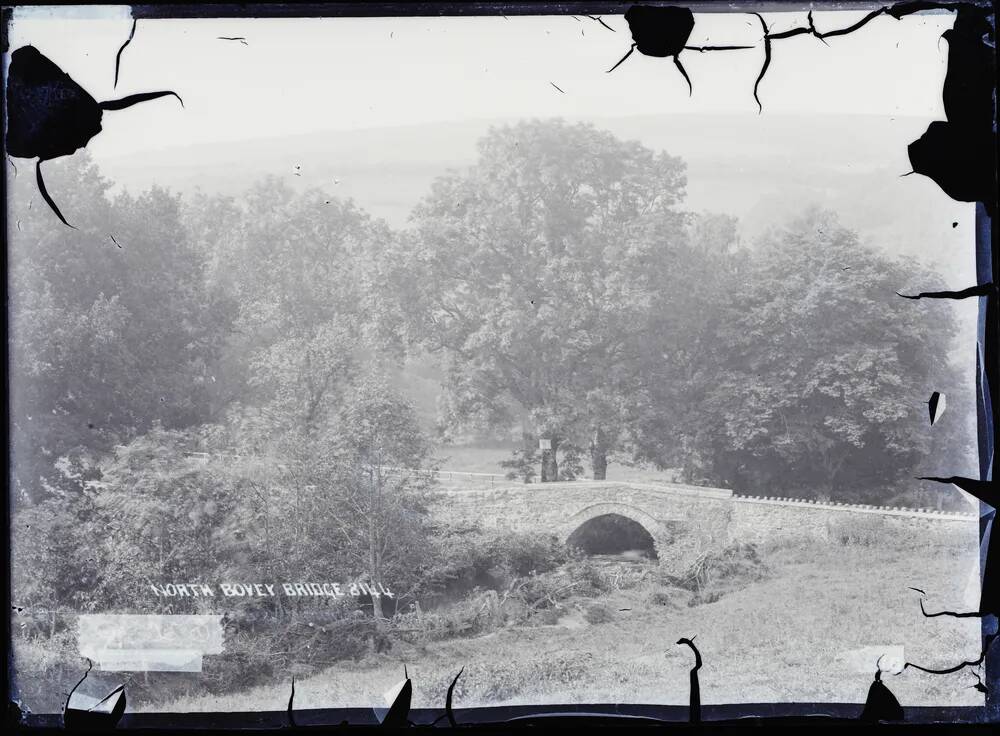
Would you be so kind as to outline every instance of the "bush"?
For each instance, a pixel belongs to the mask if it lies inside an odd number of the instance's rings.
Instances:
[[[606,623],[612,621],[614,616],[610,608],[603,604],[599,603],[593,603],[586,608],[584,612],[584,617],[587,622],[591,624],[597,624]]]
[[[665,590],[658,590],[652,592],[649,597],[649,602],[655,605],[667,606],[672,605],[673,601],[671,596]]]
[[[424,643],[428,641],[471,636],[495,630],[501,623],[497,604],[498,598],[495,591],[487,591],[455,603],[444,609],[429,612],[413,611],[393,617],[391,631],[401,639],[413,643]]]
[[[674,606],[675,604],[674,597],[665,590],[655,590],[649,596],[649,602],[654,605],[665,606]]]
[[[566,567],[566,575],[573,585],[572,591],[575,595],[594,597],[611,591],[613,587],[612,582],[607,575],[588,559],[581,559],[570,563]]]
[[[553,606],[534,611],[527,620],[529,624],[541,626],[558,624],[560,619],[567,613],[567,608],[559,603]]]
[[[689,601],[689,605],[715,601],[723,593],[738,589],[766,577],[768,570],[759,557],[756,545],[749,543],[735,543],[717,552],[705,553],[681,576],[663,575],[663,582],[695,593],[694,603]],[[713,592],[719,592],[718,596],[711,598]]]
[[[87,669],[87,662],[79,655],[75,633],[71,631],[60,632],[53,636],[25,636],[15,631],[11,642],[15,669],[17,677],[12,694],[23,703],[22,710],[36,712],[60,712],[65,702],[66,694]]]
[[[280,615],[261,616],[252,610],[227,615],[225,640],[223,654],[206,656],[203,666],[203,681],[210,692],[225,693],[284,678],[294,670],[328,665],[341,660],[355,660],[367,654],[373,645],[379,651],[389,648],[392,641],[377,630],[374,619],[346,601],[338,605]]]
[[[553,535],[545,537],[530,533],[505,532],[496,534],[487,542],[487,549],[497,566],[507,570],[518,576],[547,572],[566,562],[569,558],[568,549]]]
[[[701,590],[696,592],[687,602],[688,607],[693,607],[699,605],[713,603],[721,599],[725,592],[718,590]]]
[[[435,542],[435,562],[426,572],[417,592],[425,602],[440,601],[465,596],[480,587],[506,591],[518,578],[550,571],[565,563],[569,558],[569,550],[553,536],[546,537],[533,534],[497,530],[485,531],[479,528],[461,530],[449,530],[440,535]]]

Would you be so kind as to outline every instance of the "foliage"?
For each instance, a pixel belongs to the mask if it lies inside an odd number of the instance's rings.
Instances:
[[[428,569],[419,592],[432,600],[436,598],[445,599],[464,594],[477,588],[510,589],[524,577],[552,571],[569,560],[568,550],[553,536],[503,531],[485,531],[477,528],[464,530],[444,528],[432,535],[434,565]]]
[[[206,663],[206,683],[219,691],[387,648],[393,636],[419,642],[516,624],[554,623],[573,602],[640,585],[646,573],[612,574],[548,536],[434,526],[431,447],[412,405],[393,388],[403,348],[443,357],[443,418],[452,430],[486,423],[495,433],[521,422],[526,446],[503,466],[528,482],[537,476],[539,436],[551,439],[560,463],[547,479],[580,478],[586,453],[597,477],[612,457],[684,468],[685,479],[758,492],[870,501],[876,493],[900,503],[922,498],[907,482],[929,455],[963,457],[972,443],[956,423],[928,426],[922,396],[967,389],[946,355],[954,324],[949,303],[905,302],[893,293],[939,287],[931,273],[868,249],[830,213],[811,211],[750,249],[740,249],[732,217],[678,212],[684,185],[682,162],[584,126],[535,122],[494,130],[481,142],[479,163],[467,172],[442,177],[414,213],[413,230],[396,234],[351,204],[314,191],[298,194],[274,179],[255,186],[244,203],[217,197],[184,202],[164,189],[114,196],[85,153],[52,164],[48,181],[79,230],[64,228],[32,200],[24,181],[11,182],[19,223],[10,233],[11,457],[15,505],[12,570],[16,607],[49,611],[226,612],[234,623],[224,656]],[[392,589],[394,598],[362,598],[342,608],[282,598],[254,603],[154,596],[151,582],[242,579],[364,581]],[[754,547],[738,545],[700,559],[684,577],[662,579],[697,605],[768,575]],[[45,657],[28,630],[21,641],[30,672],[62,682],[77,671],[64,623],[41,632],[58,653]],[[872,522],[828,529],[831,539],[848,548],[878,545],[885,529]],[[571,658],[531,665],[530,677],[559,684],[584,667]],[[522,670],[501,667],[482,692],[503,697],[523,689]],[[584,615],[592,624],[609,619],[608,609],[589,604]],[[655,605],[674,605],[669,588],[650,597]]]
[[[307,668],[312,665],[322,667],[343,660],[355,660],[369,652],[376,632],[373,620],[347,601],[333,606],[314,607],[310,610],[263,617],[251,613],[227,615],[225,650],[222,655],[206,658],[203,680],[211,692],[229,692],[272,680],[276,674],[284,677],[295,669]]]
[[[103,549],[89,534],[94,510],[91,499],[80,495],[66,494],[18,511],[11,525],[11,562],[12,604],[27,610],[56,611],[65,608],[74,611],[100,610],[104,603],[97,590],[106,562]]]
[[[714,602],[731,590],[743,588],[768,576],[769,570],[760,557],[755,544],[736,542],[721,550],[703,553],[680,576],[663,571],[660,576],[662,582],[668,585],[692,592],[694,596],[687,602],[689,606]]]
[[[589,652],[569,651],[553,651],[540,654],[536,652],[516,659],[497,657],[471,664],[466,667],[453,692],[456,704],[464,702],[500,703],[524,694],[536,694],[541,690],[556,687],[564,689],[578,685],[593,662],[593,654]],[[441,702],[454,674],[442,675],[427,683],[428,690],[442,694],[434,702]]]
[[[676,263],[685,243],[684,218],[674,209],[684,192],[683,163],[584,125],[535,121],[491,130],[479,143],[479,161],[471,170],[441,177],[414,211],[415,232],[391,258],[397,265],[397,293],[418,308],[410,310],[410,340],[444,356],[447,424],[523,425],[527,442],[539,436],[550,438],[557,453],[561,442],[592,447],[599,468],[622,428],[622,400],[636,383],[636,353],[644,351],[669,302],[683,297],[667,287],[676,283]]]
[[[16,700],[34,712],[51,713],[61,713],[66,701],[66,694],[80,678],[82,672],[86,670],[86,661],[79,655],[77,638],[74,630],[68,629],[52,636],[38,637],[25,637],[15,630],[10,649],[13,668],[16,673],[16,683],[12,681],[11,700]]]
[[[158,423],[172,429],[211,420],[211,377],[233,317],[233,303],[209,289],[203,277],[205,254],[194,246],[182,216],[179,198],[157,187],[136,197],[124,194],[109,199],[108,186],[86,154],[51,163],[49,186],[66,193],[65,203],[78,229],[70,229],[53,219],[45,206],[34,207],[34,183],[15,178],[11,183],[12,206],[18,213],[18,227],[9,229],[10,292],[12,465],[15,497],[31,503],[61,490],[80,491],[84,482],[95,478],[98,458],[115,444],[129,441]]]
[[[614,616],[611,610],[606,604],[600,603],[592,603],[586,607],[583,614],[586,621],[591,624],[597,624],[606,623],[614,620]]]
[[[871,500],[873,492],[903,483],[935,445],[952,448],[952,457],[964,456],[970,439],[953,425],[931,435],[922,398],[940,386],[964,385],[948,357],[955,325],[947,304],[904,301],[895,293],[935,288],[937,278],[913,264],[883,256],[859,242],[856,234],[840,226],[832,213],[813,210],[784,229],[770,234],[740,266],[731,296],[726,297],[713,341],[701,345],[699,372],[679,382],[663,376],[637,425],[638,454],[663,465],[684,461],[689,480],[703,480],[747,492],[804,491],[812,496],[851,501]]]
[[[669,590],[653,590],[649,596],[649,602],[655,605],[659,606],[676,607],[675,595],[674,597]]]
[[[253,185],[242,202],[204,198],[191,204],[190,218],[200,224],[204,247],[211,255],[206,268],[206,281],[240,306],[224,359],[232,389],[231,398],[269,407],[273,414],[272,421],[283,431],[321,432],[350,383],[356,378],[358,365],[383,361],[379,351],[392,351],[395,339],[384,332],[395,321],[387,312],[380,282],[378,253],[392,237],[387,227],[348,202],[331,198],[314,189],[298,194],[275,177]]]
[[[500,467],[508,471],[504,476],[509,480],[521,480],[525,483],[532,483],[537,475],[536,469],[539,461],[539,456],[533,443],[530,447],[512,450],[511,458],[499,462]]]
[[[502,622],[498,615],[496,593],[471,595],[442,609],[431,611],[413,611],[394,616],[392,631],[403,640],[417,643],[438,640],[469,637],[495,630]]]
[[[104,549],[104,563],[98,591],[108,610],[154,610],[159,613],[199,612],[195,608],[200,598],[158,599],[150,585],[202,579],[212,580],[233,561],[246,558],[246,543],[236,534],[232,521],[239,499],[218,460],[213,462],[193,453],[199,449],[197,433],[155,428],[126,445],[118,446],[102,465],[102,480],[95,493],[93,528],[100,527],[104,532],[93,539]]]

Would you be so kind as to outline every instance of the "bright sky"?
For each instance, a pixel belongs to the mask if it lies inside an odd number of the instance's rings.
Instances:
[[[132,26],[128,7],[50,7],[16,9],[10,35],[10,48],[32,43],[100,101],[136,92],[170,89],[184,97],[184,109],[171,98],[104,115],[104,131],[88,146],[96,155],[113,156],[146,149],[301,133],[469,119],[560,116],[581,117],[758,111],[751,92],[763,59],[760,22],[749,14],[698,14],[690,44],[756,44],[753,50],[709,53],[685,52],[681,57],[695,88],[693,97],[671,61],[634,54],[612,74],[604,73],[629,49],[631,39],[623,16],[604,16],[615,33],[584,17],[567,16],[450,18],[140,20],[133,40],[123,53],[117,90],[113,88],[115,54]],[[953,22],[952,13],[914,15],[899,21],[882,16],[857,33],[823,42],[808,35],[775,42],[772,63],[759,90],[765,114],[842,113],[943,117],[941,94],[948,44],[939,37]],[[847,26],[865,13],[815,12],[815,24],[821,30]],[[764,14],[774,31],[805,23],[804,13]],[[245,36],[246,42],[218,40],[219,36]]]

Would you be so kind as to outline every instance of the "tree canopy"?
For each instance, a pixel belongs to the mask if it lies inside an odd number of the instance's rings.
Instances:
[[[683,162],[585,125],[534,121],[492,130],[479,144],[479,161],[470,170],[441,177],[413,213],[414,233],[401,241],[399,293],[420,307],[412,311],[411,336],[427,350],[442,354],[446,368],[446,418],[452,426],[478,422],[492,425],[520,423],[530,446],[538,436],[551,440],[554,455],[560,445],[589,447],[596,475],[603,476],[608,452],[616,446],[622,423],[622,399],[636,382],[636,367],[673,303],[681,297],[677,265],[686,246],[685,216],[677,210],[685,183]]]
[[[860,243],[856,234],[841,226],[833,213],[814,209],[784,228],[776,229],[753,249],[731,280],[732,291],[720,296],[717,330],[697,356],[702,369],[688,378],[659,380],[647,406],[652,409],[639,424],[639,455],[663,465],[684,464],[689,477],[766,495],[778,492],[855,501],[869,500],[874,488],[891,488],[913,480],[914,472],[935,444],[957,458],[967,452],[969,439],[961,424],[930,429],[924,401],[938,387],[969,389],[950,361],[955,322],[949,305],[901,300],[896,291],[933,289],[940,279],[915,264],[884,256]]]
[[[812,210],[749,247],[739,242],[734,217],[683,211],[684,163],[587,125],[534,121],[493,129],[480,143],[476,165],[441,177],[414,210],[410,228],[397,233],[353,204],[315,191],[297,192],[274,178],[256,184],[244,198],[180,197],[164,190],[115,194],[85,153],[52,164],[48,185],[62,192],[78,229],[66,228],[33,200],[33,189],[14,179],[9,261],[12,467],[16,503],[15,580],[29,600],[51,606],[142,608],[139,587],[173,576],[334,575],[416,591],[441,549],[431,525],[433,444],[397,387],[403,353],[441,360],[441,415],[447,429],[523,430],[524,449],[510,464],[526,478],[536,473],[539,438],[551,442],[541,467],[543,481],[579,477],[586,456],[594,477],[603,478],[610,460],[678,469],[689,483],[724,485],[746,494],[783,494],[852,501],[926,499],[910,480],[934,457],[963,458],[972,451],[968,428],[950,417],[930,428],[924,402],[933,391],[972,394],[949,357],[956,327],[950,303],[901,300],[895,293],[935,289],[939,279],[915,263],[892,258],[863,243],[828,211]],[[428,360],[419,384],[430,395],[436,368]]]
[[[68,193],[79,213],[74,230],[52,222],[51,214],[35,200],[31,187],[13,180],[11,192],[19,219],[9,232],[10,274],[11,409],[14,487],[29,499],[40,500],[60,488],[78,487],[82,477],[92,477],[100,454],[149,430],[158,421],[165,427],[182,427],[210,420],[211,377],[234,316],[234,303],[207,287],[203,274],[206,253],[195,247],[185,222],[179,197],[157,187],[136,197],[123,193],[111,198],[105,181],[85,154],[52,164],[50,185]]]

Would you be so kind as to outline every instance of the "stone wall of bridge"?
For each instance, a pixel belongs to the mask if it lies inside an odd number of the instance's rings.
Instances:
[[[730,490],[667,484],[658,485],[603,481],[508,485],[503,487],[442,490],[433,512],[443,522],[459,526],[480,525],[485,528],[554,535],[564,541],[586,521],[607,514],[617,514],[638,522],[652,535],[660,563],[680,572],[703,552],[721,548],[733,542],[771,543],[784,540],[839,541],[845,535],[909,537],[923,541],[944,540],[975,546],[978,539],[978,516],[973,513],[961,514],[909,509],[813,502],[793,499],[736,496]]]
[[[461,526],[479,523],[485,528],[553,534],[564,542],[573,531],[591,519],[608,514],[618,514],[641,524],[653,538],[661,564],[681,568],[702,551],[726,544],[732,506],[732,495],[730,491],[679,486],[658,486],[611,482],[564,482],[514,485],[491,489],[443,490],[434,511],[443,521]]]
[[[974,513],[961,513],[856,504],[829,503],[787,498],[768,498],[733,496],[733,511],[728,528],[729,540],[759,543],[774,541],[800,539],[835,542],[851,536],[861,539],[885,536],[900,540],[907,538],[929,542],[948,542],[978,546],[978,515]]]

